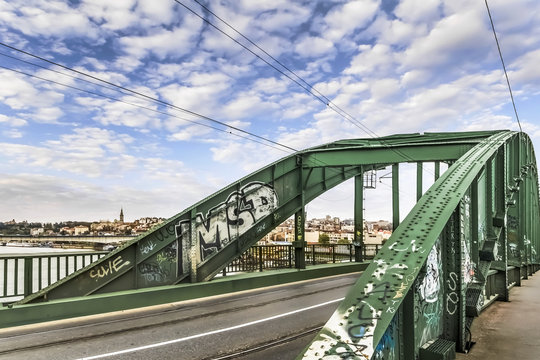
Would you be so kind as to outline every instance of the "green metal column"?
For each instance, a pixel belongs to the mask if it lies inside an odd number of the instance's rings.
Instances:
[[[295,268],[300,269],[306,269],[305,256],[305,246],[306,244],[304,234],[305,222],[304,207],[295,214],[295,239],[293,243],[295,251]]]
[[[440,163],[439,161],[435,161],[434,166],[434,180],[436,181],[440,176]]]
[[[494,176],[494,200],[495,212],[493,220],[494,227],[497,227],[499,247],[499,256],[496,262],[491,266],[500,271],[496,282],[499,293],[499,300],[509,301],[509,291],[508,287],[509,283],[508,269],[508,229],[505,223],[506,213],[506,188],[507,176],[506,161],[507,151],[509,151],[509,146],[507,143],[503,148],[499,149],[495,157]]]
[[[355,248],[355,261],[359,262],[363,261],[363,256],[362,252],[364,246],[363,221],[363,172],[355,177],[354,214],[354,239],[353,243]]]
[[[397,163],[392,165],[392,207],[393,221],[392,220],[393,227],[394,231],[399,225],[400,220],[399,207],[399,163]]]
[[[423,189],[423,163],[421,162],[417,162],[417,173],[416,177],[417,179],[416,196],[416,200],[418,201],[422,197]]]
[[[456,351],[464,351],[466,346],[465,336],[465,285],[463,282],[462,259],[461,232],[461,206],[458,206],[450,218],[441,237],[443,253],[443,270],[445,287],[444,290],[444,298],[443,329],[443,338],[456,342]]]
[[[471,185],[471,249],[471,260],[473,264],[480,264],[479,253],[480,246],[479,241],[480,241],[479,236],[479,210],[478,187],[478,179],[475,179]]]
[[[197,225],[196,210],[194,207],[191,212],[190,231],[190,254],[189,256],[191,265],[190,274],[190,281],[193,283],[197,282],[197,266],[199,262],[200,256],[200,249],[198,236]]]
[[[293,244],[295,251],[295,268],[300,269],[306,269],[305,254],[305,248],[307,244],[304,237],[305,229],[305,196],[304,181],[305,179],[303,163],[303,158],[299,156],[296,160],[300,170],[299,173],[299,190],[301,207],[295,214],[295,238]]]

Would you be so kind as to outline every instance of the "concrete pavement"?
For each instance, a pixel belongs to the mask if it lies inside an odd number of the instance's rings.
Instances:
[[[532,276],[527,280],[522,280],[522,286],[512,288],[510,292],[510,302],[496,302],[488,308],[472,323],[472,341],[476,342],[469,354],[457,354],[457,360],[478,360],[493,359],[504,360],[508,359],[531,360],[540,360],[540,273]]]

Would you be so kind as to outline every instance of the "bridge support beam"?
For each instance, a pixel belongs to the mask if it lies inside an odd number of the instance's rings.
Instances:
[[[399,225],[400,220],[399,207],[399,163],[397,163],[392,165],[392,199],[393,229],[394,231]]]
[[[302,207],[295,215],[295,239],[293,244],[295,252],[295,268],[300,269],[306,269],[305,254],[305,249],[306,243],[304,235],[305,227],[305,217],[304,208]]]
[[[423,163],[421,162],[417,162],[417,176],[416,174],[417,179],[416,198],[417,202],[422,197],[423,189]]]
[[[359,262],[363,261],[363,254],[362,252],[364,247],[363,220],[363,172],[355,177],[354,209],[354,241],[353,241],[355,253],[355,261]]]

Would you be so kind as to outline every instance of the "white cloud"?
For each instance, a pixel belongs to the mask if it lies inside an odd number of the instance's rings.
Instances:
[[[223,107],[223,115],[230,119],[239,119],[250,118],[261,114],[270,112],[277,109],[276,104],[266,101],[255,93],[240,93],[230,102]]]
[[[274,4],[271,6],[278,9],[275,11],[261,12],[259,16],[253,22],[255,26],[261,27],[264,32],[276,32],[285,34],[296,28],[308,20],[312,14],[312,9],[300,6],[291,2],[287,2],[285,6],[278,7]],[[259,2],[248,1],[243,4],[258,4]]]
[[[20,131],[16,129],[10,129],[8,130],[4,130],[2,133],[4,136],[9,138],[16,139],[21,138],[23,137],[23,133]]]
[[[397,93],[400,89],[399,81],[395,79],[391,78],[385,78],[387,79],[376,80],[370,84],[370,89],[372,96],[374,100],[379,100],[384,99]]]
[[[392,71],[395,65],[395,54],[389,45],[377,44],[373,46],[365,45],[359,46],[359,53],[352,60],[349,68],[345,69],[344,74],[367,76],[381,74],[387,74]]]
[[[133,142],[133,138],[124,134],[116,134],[112,131],[96,128],[80,128],[74,129],[73,133],[63,135],[57,140],[49,140],[41,145],[30,145],[3,143],[2,147],[5,157],[9,161],[14,161],[21,166],[27,166],[34,169],[41,168],[45,171],[49,169],[93,177],[104,176],[109,176],[131,166],[122,155],[126,150],[127,145]]]
[[[62,1],[44,1],[37,0],[33,1],[10,2],[10,6],[3,9],[0,13],[0,23],[4,23],[28,36],[50,36],[62,38],[68,38],[80,36],[86,36],[92,39],[98,39],[99,29],[82,13],[78,9],[70,7],[68,4]]]
[[[476,11],[469,11],[464,13],[454,14],[439,21],[427,36],[416,39],[409,48],[404,51],[403,58],[403,64],[406,69],[421,67],[427,67],[431,68],[443,65],[450,65],[457,66],[464,62],[470,62],[475,58],[484,57],[491,46],[491,38],[488,30],[483,23]]]
[[[263,92],[267,94],[281,94],[285,92],[288,88],[290,84],[288,80],[281,79],[277,79],[273,77],[268,78],[261,78],[256,80],[253,86],[253,90],[259,92]]]
[[[510,69],[512,69],[509,75],[511,81],[524,85],[537,85],[539,79],[540,81],[540,50],[534,50],[536,51],[531,51],[524,54],[519,58],[511,64]]]
[[[194,73],[184,80],[184,85],[172,84],[165,86],[159,89],[160,95],[164,97],[166,101],[182,108],[197,112],[202,114],[211,116],[221,108],[218,104],[221,98],[227,95],[227,91],[231,84],[231,79],[225,75],[218,73]],[[169,119],[174,124],[177,120]],[[175,110],[174,114],[179,114]]]
[[[184,127],[179,130],[172,130],[170,135],[168,136],[168,140],[173,141],[186,141],[191,140],[194,138],[198,138],[208,134],[212,133],[213,130],[211,128],[197,125],[190,125],[185,127]],[[175,124],[181,124],[178,119],[174,119]]]
[[[345,3],[344,5],[337,9],[333,10],[326,15],[324,19],[327,27],[323,32],[325,38],[333,42],[338,42],[346,35],[350,34],[355,30],[365,27],[374,17],[379,7],[378,1],[370,0],[359,0]]]
[[[75,180],[60,176],[50,176],[32,173],[11,174],[7,173],[0,174],[0,196],[3,200],[0,204],[0,211],[5,217],[2,221],[14,218],[18,221],[26,220],[30,221],[49,222],[72,220],[84,220],[95,221],[99,219],[115,219],[122,206],[127,220],[132,220],[147,216],[170,217],[197,201],[199,195],[204,197],[214,191],[216,187],[203,184],[186,169],[179,171],[176,165],[173,171],[166,171],[158,174],[171,181],[161,182],[160,187],[149,186],[138,188],[123,182],[116,184],[99,185],[87,180]],[[148,159],[146,170],[148,173],[165,169],[176,164],[164,163],[156,159]],[[149,163],[155,164],[153,168]]]
[[[152,54],[162,60],[170,56],[178,57],[188,54],[192,49],[197,39],[202,24],[201,20],[192,16],[186,16],[182,25],[171,30],[161,28],[146,35],[140,36],[124,36],[118,40],[124,51],[132,56],[140,59]]]
[[[0,81],[5,84],[9,84],[9,86],[4,86],[0,87],[0,101],[14,110],[25,111],[19,115],[27,118],[31,121],[45,123],[58,123],[59,118],[63,115],[62,111],[57,105],[64,101],[64,95],[55,89],[55,87],[45,82],[31,79],[22,75],[4,69],[0,69]]]
[[[295,52],[304,57],[316,57],[324,55],[333,54],[336,50],[332,42],[323,38],[319,37],[307,36],[300,40],[295,46]]]
[[[9,126],[16,127],[21,127],[27,125],[28,123],[26,120],[15,117],[8,116],[1,114],[0,115],[0,123],[3,123]]]
[[[58,123],[59,118],[65,114],[60,108],[56,107],[47,107],[45,108],[38,108],[31,116],[32,120],[37,122],[50,123]]]
[[[122,102],[112,101],[107,99],[86,97],[80,97],[75,100],[80,104],[86,106],[88,110],[97,112],[92,119],[104,126],[110,125],[123,126],[137,128],[146,128],[153,129],[161,127],[161,115],[157,112],[158,108],[156,104],[137,97],[129,96],[124,96],[119,98]],[[141,90],[142,92],[152,96],[152,93]]]
[[[430,23],[439,19],[442,9],[442,5],[440,0],[401,0],[394,11],[396,16],[407,23],[414,23],[415,25],[425,23]]]

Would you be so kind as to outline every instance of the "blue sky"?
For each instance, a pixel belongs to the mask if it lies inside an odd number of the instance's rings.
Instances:
[[[0,221],[15,220],[43,221],[115,219],[123,206],[128,221],[144,216],[169,217],[233,181],[281,157],[288,153],[190,122],[223,127],[156,103],[47,70],[68,71],[0,46],[0,204]],[[204,1],[210,9],[378,135],[413,132],[518,129],[484,2],[466,0],[344,1]],[[297,149],[345,138],[364,138],[370,135],[328,108],[309,93],[172,0],[0,1],[0,38],[3,43]],[[540,82],[540,3],[535,0],[506,1],[490,0],[491,9],[523,128],[537,145],[540,140],[539,98]],[[343,217],[352,217],[351,184],[345,184],[308,205],[308,217],[330,214]],[[384,179],[379,192],[366,194],[366,215],[367,219],[389,218],[387,199],[390,181]],[[179,0],[269,61],[273,61],[191,0]],[[403,213],[414,196],[407,192],[415,170],[405,165],[402,170]]]

